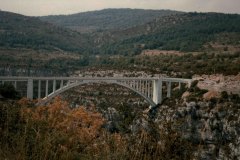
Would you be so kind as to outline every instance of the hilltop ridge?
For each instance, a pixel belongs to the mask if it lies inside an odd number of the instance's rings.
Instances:
[[[10,12],[0,11],[0,43],[1,47],[8,48],[27,48],[36,49],[55,50],[76,51],[83,52],[87,47],[88,41],[86,36],[74,31],[60,27],[50,23],[41,21],[39,18],[26,16]]]
[[[46,16],[40,17],[41,20],[61,26],[73,29],[74,30],[85,33],[86,32],[91,32],[111,30],[120,30],[125,29],[144,24],[153,20],[159,17],[173,15],[177,14],[181,14],[183,12],[168,10],[155,10],[133,9],[123,8],[121,9],[105,9],[97,11],[94,11],[84,12],[68,15],[56,15]]]

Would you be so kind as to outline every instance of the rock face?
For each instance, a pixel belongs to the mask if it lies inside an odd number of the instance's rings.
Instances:
[[[104,116],[104,117],[107,121],[106,125],[105,123],[105,127],[108,131],[112,132],[115,132],[117,129],[118,122],[120,121],[120,116],[118,112],[115,108],[109,107],[108,107],[106,111],[105,110],[103,114]]]
[[[197,75],[193,76],[193,80],[199,80],[199,82],[197,86],[201,89],[213,90],[219,92],[226,91],[230,94],[231,93],[240,95],[239,89],[240,91],[240,73],[237,75],[227,76],[221,75],[223,74],[207,75]]]
[[[155,109],[155,111],[149,111],[150,114],[154,112],[154,116],[150,115],[149,117],[161,128],[162,122],[166,121],[171,123],[181,134],[183,138],[191,142],[193,145],[198,146],[195,151],[194,156],[195,159],[202,159],[206,160],[217,159],[221,160],[240,159],[240,103],[224,102],[219,103],[215,102],[203,101],[196,102],[193,101],[189,102],[184,102],[178,106],[174,106],[162,105]],[[137,122],[138,126],[147,126],[146,121],[142,125]],[[136,125],[135,128],[136,131]]]

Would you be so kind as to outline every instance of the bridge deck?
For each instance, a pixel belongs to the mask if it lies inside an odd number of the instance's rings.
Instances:
[[[4,76],[0,76],[0,80],[7,81],[27,81],[28,79],[37,80],[84,80],[99,81],[104,80],[102,81],[111,80],[160,80],[170,82],[178,82],[187,83],[191,82],[191,79],[176,78],[160,77],[18,77],[10,76],[8,77]]]

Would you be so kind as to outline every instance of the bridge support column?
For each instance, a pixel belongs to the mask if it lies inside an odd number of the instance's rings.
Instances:
[[[70,84],[70,80],[68,80],[66,86],[69,86]]]
[[[14,81],[14,87],[16,91],[17,88],[17,81]]]
[[[143,84],[142,91],[144,95],[147,95],[146,92],[147,94],[146,90],[147,86],[146,85],[146,81],[144,79]]]
[[[139,91],[142,92],[142,81],[140,79],[139,84]]]
[[[53,92],[55,92],[56,88],[56,80],[53,80]]]
[[[154,80],[153,83],[153,103],[154,101],[157,105],[158,104],[162,102],[162,80],[158,79],[160,80]]]
[[[167,97],[170,98],[171,96],[171,82],[168,82],[167,85]]]
[[[38,83],[38,99],[42,98],[41,97],[41,80],[39,80]]]
[[[45,97],[48,97],[48,80],[46,80],[46,84]]]
[[[135,81],[136,85],[136,90],[138,91],[139,88],[138,81],[139,80]]]
[[[188,88],[192,87],[191,86],[191,82],[193,81],[189,80],[188,84]]]
[[[33,99],[33,79],[28,79],[27,84],[27,98],[29,99]]]
[[[60,85],[61,90],[63,87],[63,80],[61,80]]]
[[[151,88],[150,83],[151,82],[147,81],[147,92],[148,92],[147,96],[150,97],[151,97],[151,93],[150,92],[151,89],[150,86]]]

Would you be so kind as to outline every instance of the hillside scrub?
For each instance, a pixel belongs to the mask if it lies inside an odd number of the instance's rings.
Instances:
[[[144,55],[128,57],[128,56],[111,57],[107,56],[100,56],[97,58],[94,56],[83,55],[81,59],[64,59],[38,60],[32,60],[30,64],[29,59],[17,59],[13,57],[9,57],[7,61],[5,58],[0,57],[0,61],[3,65],[0,71],[0,75],[27,75],[27,71],[31,71],[32,76],[41,74],[42,75],[60,76],[72,74],[74,71],[95,70],[96,72],[100,70],[107,70],[111,69],[121,71],[127,70],[128,71],[144,71],[150,74],[166,74],[172,77],[185,78],[191,78],[195,74],[201,75],[202,74],[216,74],[233,75],[237,75],[240,71],[240,52],[228,53],[206,52],[201,52],[197,53],[187,53],[181,56],[169,55],[145,56]],[[9,59],[11,59],[11,66],[10,70],[6,70],[8,63]],[[18,71],[20,67],[25,72],[19,73]],[[18,64],[20,60],[23,64]]]
[[[135,134],[108,133],[103,127],[105,121],[100,114],[95,111],[94,108],[87,110],[82,107],[71,109],[67,103],[58,98],[56,98],[52,103],[46,106],[34,107],[32,102],[26,99],[22,99],[17,102],[1,102],[0,113],[1,117],[0,122],[0,157],[7,159],[110,159],[137,159],[141,158],[146,159],[164,159],[168,158],[179,159],[185,159],[191,157],[191,152],[187,151],[192,148],[187,142],[182,139],[180,135],[173,131],[169,125],[168,132],[160,137],[160,133],[166,133],[158,129],[153,134],[142,130]]]

